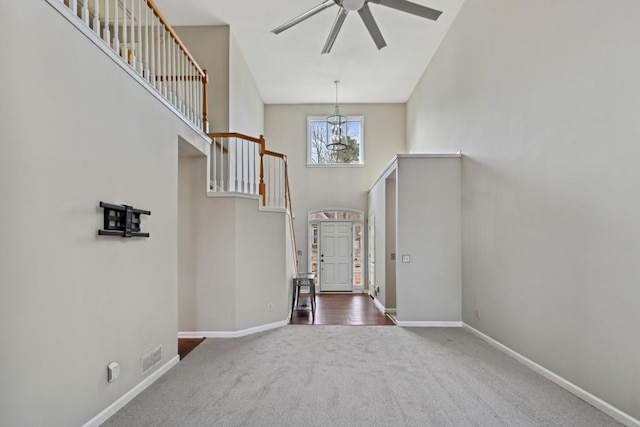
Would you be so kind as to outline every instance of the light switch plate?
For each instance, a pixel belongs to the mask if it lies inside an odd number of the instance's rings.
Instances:
[[[406,254],[403,254],[402,257],[402,262],[405,263],[410,263],[410,255]]]

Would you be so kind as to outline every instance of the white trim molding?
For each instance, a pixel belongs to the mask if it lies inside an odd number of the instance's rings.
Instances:
[[[190,331],[178,332],[178,338],[237,338],[282,327],[286,326],[289,322],[288,318],[285,320],[237,331]]]
[[[544,377],[585,401],[623,424],[630,427],[640,427],[640,420],[635,418],[567,380],[555,373],[520,354],[496,340],[463,322],[463,328],[474,334],[499,350],[505,353]]]
[[[462,327],[463,323],[460,321],[402,321],[398,320],[396,325],[403,327],[422,327],[441,328],[445,328]]]
[[[380,310],[383,314],[386,313],[386,310],[383,304],[375,297],[373,298],[375,306]]]
[[[153,96],[163,104],[187,125],[204,139],[209,144],[211,144],[211,138],[201,129],[200,129],[170,102],[155,89],[122,58],[110,47],[98,35],[67,7],[64,3],[59,0],[47,0],[45,1],[57,11],[73,25],[110,58],[121,68],[135,80]]]
[[[97,427],[101,425],[117,412],[158,379],[179,362],[179,355],[176,355],[160,368],[155,371],[110,405],[83,425],[83,427]]]

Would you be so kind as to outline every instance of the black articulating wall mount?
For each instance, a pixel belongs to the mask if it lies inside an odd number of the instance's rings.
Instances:
[[[141,210],[128,205],[115,205],[107,203],[101,201],[99,206],[104,209],[104,229],[98,230],[98,235],[105,236],[136,237],[149,237],[149,233],[141,232],[141,220],[140,215],[151,215],[150,211]]]

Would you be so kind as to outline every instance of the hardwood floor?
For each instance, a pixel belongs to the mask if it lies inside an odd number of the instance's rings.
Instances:
[[[178,351],[181,361],[185,357],[206,338],[178,338]]]
[[[372,298],[365,294],[353,294],[349,293],[341,294],[328,294],[318,293],[316,296],[317,305],[314,324],[319,325],[396,325],[393,321],[376,307]],[[294,311],[290,324],[312,324],[312,317],[310,311]]]

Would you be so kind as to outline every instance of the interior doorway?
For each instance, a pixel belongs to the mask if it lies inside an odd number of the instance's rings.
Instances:
[[[362,265],[362,258],[363,230],[364,224],[363,220],[364,212],[356,210],[341,208],[331,208],[309,212],[308,223],[309,230],[308,243],[308,270],[316,274],[319,291],[360,292],[364,291],[364,277]]]

